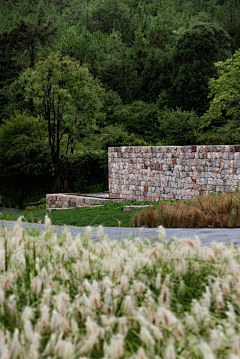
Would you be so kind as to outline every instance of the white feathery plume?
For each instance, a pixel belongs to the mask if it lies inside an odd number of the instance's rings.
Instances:
[[[221,346],[225,337],[222,331],[217,329],[213,329],[212,331],[211,329],[209,345],[213,352],[219,349]]]
[[[49,288],[45,288],[43,292],[42,300],[42,304],[46,306],[49,306],[50,305],[50,301],[52,289],[51,287],[47,287]]]
[[[210,347],[206,342],[203,342],[198,345],[200,346],[198,346],[204,358],[205,359],[215,359],[215,357]]]
[[[127,324],[127,322],[126,317],[120,317],[119,320],[118,330],[119,334],[124,335],[122,336],[126,336],[128,331]]]
[[[62,337],[60,337],[57,342],[54,348],[54,355],[57,357],[62,357],[63,355],[63,351],[64,341],[60,338]]]
[[[5,251],[6,250],[2,249],[0,251],[0,268],[1,272],[5,270]]]
[[[0,306],[4,306],[3,305],[5,301],[5,293],[2,289],[0,285]]]
[[[29,349],[26,355],[26,359],[39,359],[39,355],[38,348],[33,344],[32,343],[29,347]]]
[[[140,332],[140,338],[145,345],[150,348],[154,347],[155,343],[155,340],[154,339],[147,328],[144,326],[142,326]]]
[[[76,241],[73,241],[71,246],[70,246],[69,250],[73,258],[80,258],[80,252],[77,245]]]
[[[102,239],[103,237],[103,228],[100,224],[98,227],[98,234],[97,235],[98,239]]]
[[[151,330],[156,340],[158,340],[158,341],[162,339],[163,338],[163,334],[161,330],[155,325],[151,324],[150,326],[150,330]]]
[[[141,346],[138,350],[137,354],[136,359],[148,359],[148,357],[147,357],[145,352],[143,348]]]
[[[233,354],[238,356],[239,358],[240,354],[240,347],[239,342],[240,344],[240,339],[239,335],[234,335],[233,338],[233,342],[232,346]]]
[[[169,275],[167,275],[162,286],[162,289],[159,298],[159,305],[166,306],[164,307],[169,308],[170,304],[170,292],[168,287],[169,281]]]
[[[11,355],[11,353],[7,346],[5,346],[1,348],[1,355],[0,359],[10,359]]]
[[[142,282],[138,281],[134,281],[134,285],[135,291],[137,294],[142,293],[146,290],[146,287]]]
[[[108,307],[112,306],[111,305],[112,299],[112,292],[111,288],[106,288],[105,292],[104,293],[104,305]]]
[[[14,274],[12,273],[8,273],[3,282],[3,284],[2,288],[6,291],[10,289],[14,278]]]
[[[87,226],[85,231],[85,235],[87,239],[90,239],[91,238],[92,228],[89,226]]]
[[[123,338],[124,338],[121,334],[117,334],[112,337],[109,345],[107,347],[105,344],[104,352],[108,357],[110,359],[116,359],[122,357],[124,353],[124,347]]]
[[[167,346],[164,353],[164,357],[162,358],[167,359],[174,359],[176,358],[176,354],[174,346],[172,342],[170,342]]]
[[[32,289],[37,296],[40,294],[42,287],[42,281],[40,277],[38,276],[37,276],[33,278],[32,283]]]
[[[49,306],[45,305],[43,305],[40,309],[41,314],[40,321],[43,328],[46,328],[49,324]],[[53,325],[52,328],[54,327],[55,328],[54,322],[52,325]]]
[[[43,355],[44,356],[48,356],[52,352],[54,348],[56,343],[57,337],[56,333],[52,333],[50,338],[44,350]]]
[[[70,247],[72,245],[73,239],[70,231],[69,228],[66,234],[66,243],[65,241],[66,246]]]
[[[17,328],[15,328],[11,345],[10,349],[11,357],[16,358],[21,355],[22,351],[22,347],[19,341],[19,329]]]
[[[76,272],[78,277],[82,277],[84,273],[84,267],[80,261],[78,260],[75,264],[75,270]]]
[[[31,323],[29,320],[25,320],[24,324],[24,328],[26,339],[29,340],[27,341],[31,343],[32,342],[34,333],[33,330]]]
[[[123,293],[127,292],[128,288],[129,288],[129,284],[128,277],[126,275],[122,275],[121,278],[120,283],[120,287],[121,293]]]
[[[161,272],[159,272],[156,277],[155,282],[155,286],[157,290],[159,290],[161,286]]]
[[[166,235],[166,233],[165,229],[161,224],[158,228],[158,236],[159,240],[165,239]]]
[[[46,285],[48,282],[49,278],[48,273],[45,267],[43,267],[41,271],[40,276],[41,279],[43,284]]]
[[[74,345],[70,342],[68,341],[64,341],[64,343],[62,349],[62,358],[65,359],[72,359],[74,355],[75,349]]]
[[[92,287],[88,280],[89,279],[84,279],[83,284],[82,285],[84,290],[88,292],[91,292],[92,291]]]
[[[196,321],[192,315],[190,314],[186,314],[185,318],[185,322],[189,329],[190,328],[195,334],[198,333],[199,327]]]
[[[80,355],[86,353],[93,348],[93,346],[97,343],[98,343],[99,339],[98,341],[98,333],[93,333],[86,341],[85,339],[83,346],[82,345],[79,351],[79,353]]]
[[[227,304],[228,306],[228,311],[226,311],[226,314],[228,318],[229,324],[230,322],[233,326],[236,322],[236,317],[234,309],[231,303],[228,302]]]
[[[209,311],[211,304],[211,294],[210,290],[208,286],[206,286],[206,292],[205,292],[200,300],[200,305],[206,307]]]
[[[7,304],[10,310],[13,314],[16,314],[17,304],[17,300],[15,295],[11,295],[8,299]]]
[[[59,329],[60,324],[61,326],[61,320],[62,322],[60,314],[54,309],[52,313],[51,321],[50,323],[51,331],[54,332]]]
[[[98,328],[98,326],[96,322],[89,317],[87,317],[86,324],[85,323],[86,327],[86,333],[88,339],[91,335],[92,335],[97,332]]]
[[[45,227],[47,231],[50,230],[51,226],[51,220],[50,219],[46,214],[44,222],[45,226]]]
[[[123,311],[131,316],[134,316],[135,311],[134,306],[133,299],[132,301],[132,296],[130,295],[126,295],[124,300]]]
[[[90,297],[91,308],[95,309],[99,309],[101,305],[100,294],[98,291],[93,291]]]

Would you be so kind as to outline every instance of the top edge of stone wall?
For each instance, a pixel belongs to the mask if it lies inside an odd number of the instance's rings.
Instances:
[[[169,152],[169,150],[174,151],[186,153],[187,152],[240,152],[240,145],[200,145],[196,146],[192,145],[193,146],[130,146],[114,147],[110,147],[108,148],[108,152],[141,152],[156,152],[154,151],[163,152]]]

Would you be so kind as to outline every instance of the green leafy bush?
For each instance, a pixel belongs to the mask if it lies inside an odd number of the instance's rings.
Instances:
[[[43,203],[39,205],[26,206],[25,210],[28,211],[38,210],[42,209],[46,209],[46,202],[45,204]]]

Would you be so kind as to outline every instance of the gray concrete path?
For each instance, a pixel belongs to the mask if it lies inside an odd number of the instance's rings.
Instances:
[[[205,245],[209,245],[213,241],[228,243],[232,242],[236,244],[240,244],[240,228],[228,229],[201,228],[192,229],[178,228],[171,229],[165,228],[167,241],[173,237],[181,238],[185,237],[192,238],[196,235],[200,238],[201,242]],[[104,227],[103,232],[108,235],[110,239],[115,239],[120,240],[124,238],[129,237],[133,238],[137,236],[140,238],[156,238],[158,235],[158,229],[154,228],[145,228],[140,230],[139,228],[113,227]],[[76,235],[79,231],[84,233],[86,227],[81,227],[67,226],[71,231],[72,235]],[[34,224],[34,225],[24,222],[23,223],[23,227],[34,227],[40,231],[45,230],[45,226],[42,224]],[[93,239],[97,238],[98,227],[92,227],[92,237]],[[17,221],[4,221],[7,227],[13,228]],[[53,226],[59,234],[62,232],[65,226]],[[3,226],[3,221],[0,221],[0,226]]]

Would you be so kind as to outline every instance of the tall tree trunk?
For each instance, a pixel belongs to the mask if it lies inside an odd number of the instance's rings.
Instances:
[[[59,171],[58,171],[56,175],[56,177],[57,175],[55,184],[56,190],[59,194],[61,191],[61,175]]]
[[[56,173],[56,190],[59,192],[61,192],[61,179],[62,175],[60,159],[57,153],[55,155],[54,161],[54,165]]]
[[[64,179],[64,193],[67,193],[68,191],[67,179]]]

